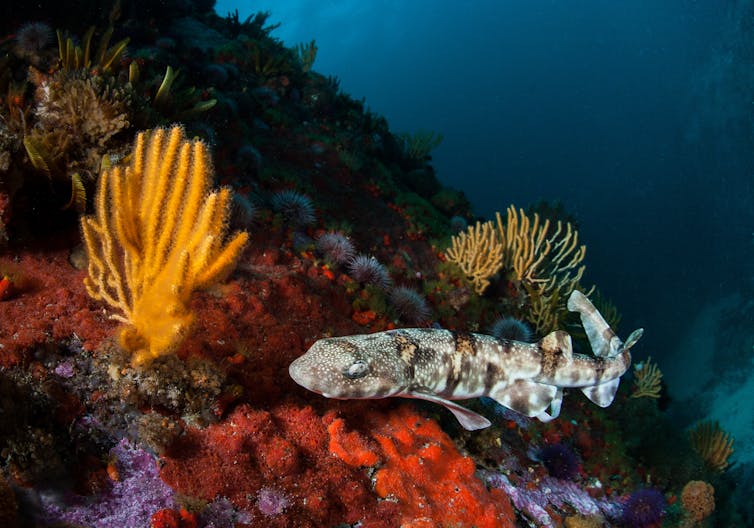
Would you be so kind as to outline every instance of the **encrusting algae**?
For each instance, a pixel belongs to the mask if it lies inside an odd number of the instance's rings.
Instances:
[[[232,271],[248,239],[248,232],[239,232],[225,243],[231,191],[227,188],[209,192],[213,174],[208,149],[201,141],[186,141],[182,127],[176,126],[169,130],[160,129],[137,135],[130,165],[102,171],[95,201],[95,215],[84,217],[81,222],[88,259],[88,276],[84,279],[87,292],[95,299],[104,301],[121,312],[112,317],[126,324],[119,334],[120,346],[133,353],[133,363],[138,365],[174,351],[189,331],[194,317],[188,305],[192,292],[218,283]]]

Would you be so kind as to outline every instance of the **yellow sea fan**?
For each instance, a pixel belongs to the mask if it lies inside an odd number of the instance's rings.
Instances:
[[[690,438],[691,446],[704,461],[707,466],[714,470],[723,471],[727,468],[729,458],[733,452],[733,439],[722,429],[717,421],[705,421],[700,423],[690,431]]]
[[[648,397],[658,399],[661,394],[661,387],[662,373],[656,364],[652,364],[651,357],[644,362],[636,364],[634,368],[634,389],[631,395],[632,398]]]
[[[477,294],[482,294],[489,284],[489,279],[499,271],[502,266],[503,246],[497,237],[492,222],[478,222],[473,226],[469,226],[467,232],[462,232],[452,237],[451,247],[446,250],[445,255],[447,259],[457,265],[473,284]]]
[[[223,280],[233,269],[248,239],[247,232],[238,233],[225,242],[231,193],[227,187],[210,193],[213,174],[206,145],[199,141],[187,141],[180,126],[169,129],[156,129],[150,134],[138,133],[129,165],[102,170],[95,200],[95,215],[82,218],[82,232],[88,256],[88,275],[84,280],[87,291],[93,298],[104,301],[122,313],[112,316],[126,325],[120,332],[120,345],[132,352],[134,364],[142,364],[162,355],[174,352],[188,332],[194,319],[189,303],[192,292]]]

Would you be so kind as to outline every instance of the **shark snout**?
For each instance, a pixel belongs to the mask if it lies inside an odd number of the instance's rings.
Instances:
[[[310,363],[304,355],[293,361],[289,366],[289,375],[299,385],[309,390],[316,392],[320,392],[314,386]]]

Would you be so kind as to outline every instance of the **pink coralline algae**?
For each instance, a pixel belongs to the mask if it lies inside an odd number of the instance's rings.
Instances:
[[[176,506],[172,489],[161,480],[156,460],[152,455],[123,439],[111,451],[111,456],[117,461],[118,479],[108,491],[97,497],[78,497],[61,501],[50,495],[42,497],[46,521],[52,523],[59,522],[96,528],[143,528],[149,526],[152,515],[159,510]]]

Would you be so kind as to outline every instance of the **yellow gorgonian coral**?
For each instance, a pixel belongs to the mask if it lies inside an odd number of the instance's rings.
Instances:
[[[729,458],[733,452],[733,439],[722,429],[717,421],[705,421],[700,423],[691,430],[689,434],[692,447],[704,461],[707,466],[714,470],[723,471],[727,468]]]
[[[446,250],[445,255],[447,259],[457,265],[473,284],[477,294],[482,294],[489,284],[489,279],[499,271],[503,264],[503,246],[497,238],[492,222],[482,223],[478,222],[473,226],[469,226],[467,232],[462,232],[452,237],[451,247]]]
[[[88,275],[85,279],[86,289],[93,298],[104,301],[121,312],[112,317],[126,324],[119,334],[120,345],[132,353],[134,365],[142,364],[162,355],[174,352],[188,332],[194,319],[189,303],[192,292],[223,280],[234,268],[249,235],[242,231],[226,242],[227,224],[231,192],[227,187],[210,193],[213,175],[208,150],[204,142],[185,140],[182,128],[176,126],[171,129],[157,129],[149,133],[138,133],[129,165],[102,171],[95,201],[95,215],[82,218],[83,236],[88,256]]]
[[[651,357],[644,362],[638,363],[634,366],[634,388],[631,397],[634,398],[646,397],[658,399],[661,395],[662,383],[661,385],[662,373],[657,365],[651,362]]]
[[[537,332],[544,334],[560,327],[562,315],[566,313],[565,301],[574,289],[578,289],[585,267],[582,263],[586,252],[586,246],[579,244],[578,231],[571,223],[559,221],[554,225],[549,219],[541,220],[537,212],[531,218],[521,209],[517,210],[512,204],[507,210],[506,223],[502,219],[500,213],[496,213],[497,235],[504,248],[503,257],[504,270],[510,280],[521,288],[528,298],[528,308],[530,312],[526,317],[534,325]],[[585,291],[585,295],[590,295],[592,289]]]

